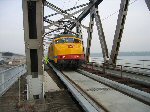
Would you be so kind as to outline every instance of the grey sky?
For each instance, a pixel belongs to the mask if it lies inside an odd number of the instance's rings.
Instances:
[[[0,0],[0,51],[10,51],[12,52],[24,54],[24,42],[23,31],[22,4],[22,0]],[[150,13],[145,3],[145,0],[137,0],[134,4],[130,5],[127,17],[125,28],[121,45],[120,51],[150,51],[150,43],[149,45],[150,39],[150,21],[149,23],[150,17]],[[107,19],[103,21],[102,22],[106,39],[109,51],[111,50],[114,35],[116,26],[118,13],[116,13],[116,14]],[[99,11],[101,18],[102,19],[113,13],[118,10],[119,10],[120,2],[122,0],[103,0],[103,1],[99,6]],[[57,6],[63,9],[67,9],[74,6],[75,5],[83,4],[88,2],[88,0],[80,0],[77,2],[75,2],[79,0],[49,0],[48,1],[53,3]],[[91,51],[94,52],[101,52],[101,49],[99,43],[98,36],[96,31],[96,27],[94,27],[92,46]],[[84,31],[83,29],[83,35],[85,46],[86,44],[87,34],[85,29]],[[88,18],[84,19],[83,24],[88,25],[89,17],[88,15]],[[48,14],[53,12],[51,10],[46,8],[46,12],[44,13]],[[135,0],[130,0],[131,2]]]

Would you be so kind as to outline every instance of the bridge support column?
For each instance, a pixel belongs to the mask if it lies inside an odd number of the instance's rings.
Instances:
[[[23,6],[23,19],[24,31],[25,49],[26,54],[27,70],[27,75],[28,73],[27,80],[27,99],[30,99],[28,100],[43,98],[44,94],[43,75],[43,66],[42,62],[43,58],[43,37],[42,39],[43,31],[43,0],[22,0]]]

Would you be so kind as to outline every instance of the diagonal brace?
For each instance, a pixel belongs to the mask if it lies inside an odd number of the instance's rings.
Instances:
[[[75,22],[75,23],[81,25],[82,27],[87,29],[87,27],[79,23],[81,22],[78,22],[78,21],[71,18],[72,16],[86,9],[86,7],[83,8],[71,14],[67,14],[69,15],[61,14],[65,17],[63,18],[62,18],[59,20],[55,22],[54,22],[51,24],[47,26],[44,27],[47,28],[48,28],[56,24],[58,24],[58,21],[62,21],[66,19],[70,19]]]
[[[108,55],[108,51],[106,42],[105,37],[102,26],[101,20],[98,12],[98,8],[95,8],[95,19],[98,32],[100,42],[102,50],[103,58],[104,58],[104,62],[107,63]]]
[[[116,29],[114,37],[113,44],[110,57],[109,62],[109,64],[116,65],[116,62],[119,50],[120,45],[123,32],[124,27],[127,14],[129,3],[130,0],[121,0],[120,8],[117,22]]]
[[[149,10],[150,12],[150,1],[149,0],[145,0],[146,3]]]

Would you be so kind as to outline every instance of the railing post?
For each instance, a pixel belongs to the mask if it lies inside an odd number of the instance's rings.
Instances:
[[[122,72],[123,74],[122,69],[123,69],[122,65],[120,65],[121,69],[121,79],[122,77]]]
[[[2,75],[2,90],[4,90],[5,86],[4,81],[5,83],[4,76],[4,72]]]
[[[103,63],[103,74],[105,74],[105,63]]]
[[[19,107],[20,105],[20,77],[18,78],[19,86]]]

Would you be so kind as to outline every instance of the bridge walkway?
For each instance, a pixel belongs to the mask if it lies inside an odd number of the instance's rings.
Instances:
[[[21,99],[19,103],[19,83],[18,81],[14,83],[4,95],[0,97],[0,112],[39,112],[78,112],[82,112],[82,110],[80,106],[76,102],[72,96],[68,91],[66,88],[54,73],[51,69],[47,70],[46,69],[45,83],[50,84],[46,86],[45,87],[46,90],[45,99],[41,100],[37,99],[33,101],[27,101],[26,98],[26,76],[28,75],[25,75],[21,76],[20,81],[20,99]],[[51,82],[48,81],[52,80],[51,81]],[[49,85],[50,87],[50,88],[48,87]]]

